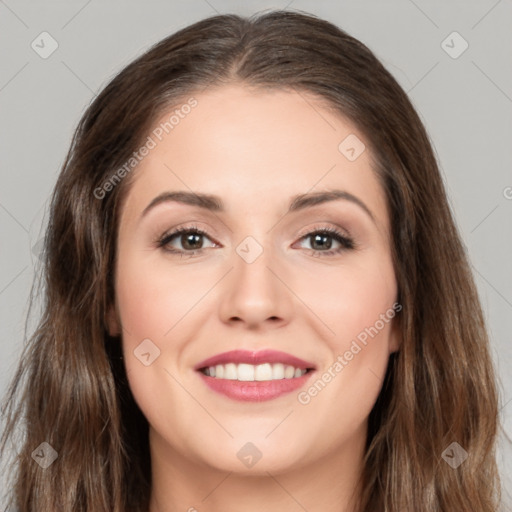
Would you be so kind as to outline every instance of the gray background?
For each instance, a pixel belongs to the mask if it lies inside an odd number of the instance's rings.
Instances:
[[[243,5],[227,0],[161,1],[52,1],[0,0],[0,44],[1,58],[0,91],[0,136],[3,148],[0,169],[0,352],[0,394],[4,392],[21,351],[28,296],[37,267],[39,242],[43,234],[49,198],[69,145],[72,132],[86,106],[113,75],[151,44],[193,22],[216,13],[250,14],[265,9],[284,8],[308,11],[333,22],[369,46],[404,87],[419,112],[435,146],[457,222],[467,246],[491,334],[493,354],[501,379],[501,413],[505,432],[512,436],[512,347],[509,340],[512,327],[512,137],[512,0],[432,1],[419,0],[375,1],[249,1]],[[502,441],[499,454],[505,489],[512,489],[512,448]],[[42,58],[30,45],[39,44],[39,53],[50,48],[49,36],[38,36],[46,30],[59,46],[48,58]],[[468,49],[458,56],[467,41]],[[455,30],[464,39],[451,35]]]

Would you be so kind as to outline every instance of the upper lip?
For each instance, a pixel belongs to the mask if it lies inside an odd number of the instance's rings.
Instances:
[[[194,370],[198,370],[207,367],[214,366],[221,364],[236,363],[234,364],[244,363],[253,365],[257,365],[265,363],[281,363],[301,369],[314,369],[315,367],[313,363],[304,360],[290,354],[284,352],[267,349],[258,351],[240,350],[234,350],[221,353],[202,361],[194,366]]]

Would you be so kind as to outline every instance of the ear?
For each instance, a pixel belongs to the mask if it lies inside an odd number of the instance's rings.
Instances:
[[[105,318],[108,330],[110,336],[115,337],[120,336],[121,332],[120,323],[118,319],[116,310],[113,304],[108,309],[107,314],[106,312]]]

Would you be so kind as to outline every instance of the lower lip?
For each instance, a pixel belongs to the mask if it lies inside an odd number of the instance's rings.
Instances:
[[[243,381],[224,379],[218,379],[213,377],[207,376],[201,372],[198,373],[207,386],[214,391],[234,400],[250,402],[260,402],[274,399],[283,395],[294,391],[305,385],[306,382],[314,372],[311,370],[302,376],[296,378],[265,381]]]

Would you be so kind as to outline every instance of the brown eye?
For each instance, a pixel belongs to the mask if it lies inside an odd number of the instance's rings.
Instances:
[[[158,242],[158,246],[167,252],[193,255],[196,251],[200,251],[204,249],[204,242],[205,238],[210,240],[206,233],[202,230],[198,228],[179,228],[170,233],[164,234]],[[212,242],[212,247],[216,245]],[[178,243],[178,247],[174,246]]]
[[[346,250],[354,249],[354,241],[335,229],[331,228],[327,228],[311,232],[301,238],[302,241],[309,241],[311,246],[310,250],[317,254],[314,255],[327,256],[340,253]],[[332,249],[333,243],[333,239],[335,244],[337,243],[339,247]]]
[[[200,249],[202,245],[202,239],[203,235],[196,233],[189,233],[187,234],[180,234],[179,239],[183,248],[187,250],[193,250]]]

